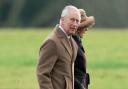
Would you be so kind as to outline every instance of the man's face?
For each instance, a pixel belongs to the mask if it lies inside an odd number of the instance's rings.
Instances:
[[[75,34],[76,31],[80,23],[80,18],[81,20],[80,15],[80,13],[75,11],[70,11],[70,13],[64,17],[61,18],[63,28],[68,35],[72,35]]]

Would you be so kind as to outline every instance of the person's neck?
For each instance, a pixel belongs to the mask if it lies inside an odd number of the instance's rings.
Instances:
[[[64,33],[69,40],[71,36],[67,34],[63,27],[60,25],[59,26],[59,27]]]

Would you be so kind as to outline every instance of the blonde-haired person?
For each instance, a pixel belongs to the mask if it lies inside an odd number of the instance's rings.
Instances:
[[[90,81],[89,76],[89,75],[86,70],[86,58],[85,51],[82,44],[81,37],[82,39],[85,33],[88,29],[89,27],[94,25],[95,24],[95,20],[93,16],[87,16],[85,10],[81,9],[79,9],[81,16],[81,22],[77,30],[75,35],[73,35],[73,37],[76,42],[78,46],[78,50],[76,60],[75,59],[74,74],[75,78],[74,85],[74,89],[88,89],[88,85]]]

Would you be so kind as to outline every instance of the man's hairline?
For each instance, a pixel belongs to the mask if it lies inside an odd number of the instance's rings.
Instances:
[[[75,10],[79,12],[78,8],[74,6],[70,5],[66,6],[64,6],[66,7],[62,10],[61,17],[65,17],[66,16],[70,14],[68,13],[72,10]]]

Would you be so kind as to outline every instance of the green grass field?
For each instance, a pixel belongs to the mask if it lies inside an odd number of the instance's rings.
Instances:
[[[127,77],[128,71],[128,29],[124,30],[120,29],[117,30],[113,29],[100,30],[102,29],[90,29],[87,33],[85,38],[83,39],[83,43],[86,50],[86,54],[88,59],[88,63],[87,67],[91,77],[91,85],[90,83],[89,89],[128,89],[128,75]],[[43,41],[50,31],[51,30],[28,28],[30,29],[19,29],[1,28],[0,31],[0,89],[38,89],[38,85],[36,77],[36,66],[38,59],[38,52],[39,48]]]

